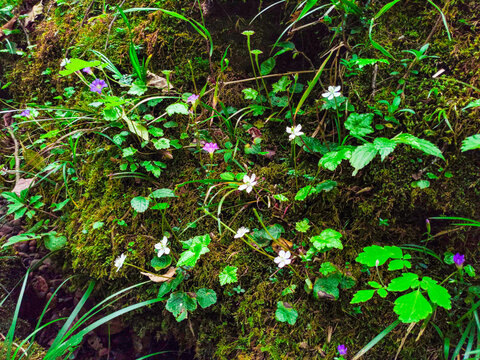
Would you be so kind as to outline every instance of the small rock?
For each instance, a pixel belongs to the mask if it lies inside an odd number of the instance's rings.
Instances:
[[[31,246],[36,247],[36,244],[37,246],[36,240],[30,240],[29,242],[29,246],[31,247],[33,247]]]
[[[48,285],[44,277],[37,275],[39,276],[35,276],[32,282],[32,286],[34,291],[39,298],[44,298],[49,290]]]
[[[4,225],[0,227],[0,236],[4,236],[9,234],[13,231],[13,227],[12,227],[8,225]]]
[[[15,226],[21,226],[21,219],[17,219],[12,221],[11,220],[10,225]]]
[[[35,246],[29,246],[29,252],[31,253],[35,252],[36,248]]]
[[[18,242],[20,243],[15,243],[13,246],[15,251],[17,251],[19,253],[24,253],[28,251],[29,247],[27,242]]]

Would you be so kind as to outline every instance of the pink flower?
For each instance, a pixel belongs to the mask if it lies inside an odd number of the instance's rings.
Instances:
[[[90,91],[95,92],[96,92],[99,94],[101,94],[103,88],[108,87],[104,80],[99,79],[95,79],[90,85]]]
[[[212,154],[217,150],[219,149],[218,145],[215,143],[206,143],[203,147],[202,149],[210,154]]]
[[[198,100],[199,96],[200,95],[191,94],[193,95],[190,95],[187,99],[187,103],[189,103],[193,104]]]
[[[82,69],[83,72],[89,74],[89,75],[93,75],[93,72],[91,68],[89,67],[85,67],[87,68]]]

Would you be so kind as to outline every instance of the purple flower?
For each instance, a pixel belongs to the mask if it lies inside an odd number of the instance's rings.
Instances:
[[[343,344],[342,344],[338,346],[337,349],[340,355],[347,355],[347,347]]]
[[[461,253],[457,253],[453,256],[453,260],[456,266],[458,267],[462,267],[465,260],[465,256],[460,254]]]
[[[103,88],[108,87],[104,80],[99,79],[95,79],[90,85],[90,91],[95,92],[96,92],[99,94],[101,94]]]
[[[210,154],[212,154],[217,150],[219,149],[218,145],[215,143],[206,143],[203,147],[202,149]]]
[[[27,110],[22,111],[20,115],[24,117],[29,117],[30,115],[30,110],[26,109]]]
[[[193,95],[190,95],[187,99],[187,103],[189,103],[193,104],[198,100],[199,96],[200,95],[191,94]]]
[[[93,75],[93,72],[91,68],[89,67],[85,67],[87,68],[82,69],[83,72],[89,74],[89,75]]]

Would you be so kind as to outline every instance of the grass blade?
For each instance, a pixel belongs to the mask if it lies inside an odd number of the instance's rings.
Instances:
[[[354,360],[358,359],[365,354],[379,342],[398,325],[400,324],[400,320],[397,319],[374,338],[353,357],[352,360]]]

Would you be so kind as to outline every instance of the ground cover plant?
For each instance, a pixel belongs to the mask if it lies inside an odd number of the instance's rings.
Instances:
[[[0,4],[1,76],[0,227],[2,258],[5,277],[1,303],[8,320],[0,326],[5,358],[111,358],[122,351],[114,347],[128,337],[130,358],[267,359],[480,359],[478,260],[480,133],[478,114],[480,103],[477,30],[479,5],[474,1],[352,1],[348,0],[264,1],[68,1],[21,2],[7,0]],[[76,293],[73,305],[62,308],[63,298]],[[17,330],[24,317],[28,330]]]

